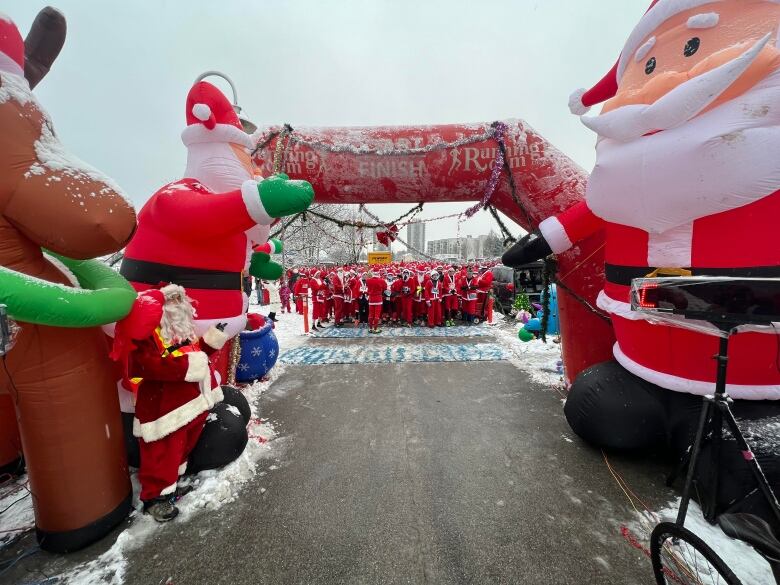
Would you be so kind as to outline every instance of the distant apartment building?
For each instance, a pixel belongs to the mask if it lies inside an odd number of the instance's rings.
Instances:
[[[451,257],[456,257],[462,260],[467,261],[485,257],[485,243],[489,236],[483,235],[475,237],[469,236],[458,238],[448,238],[437,240],[428,241],[426,251],[428,255],[436,257],[444,256]]]
[[[421,252],[425,252],[426,246],[425,230],[426,228],[425,224],[421,222],[412,222],[407,225],[407,236],[406,241],[411,248],[410,252],[416,255],[415,249]]]

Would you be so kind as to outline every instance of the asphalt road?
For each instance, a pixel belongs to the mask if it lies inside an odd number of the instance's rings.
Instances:
[[[621,538],[619,524],[634,517],[597,452],[576,441],[563,419],[560,398],[550,390],[538,387],[509,362],[302,366],[290,367],[261,401],[261,410],[291,442],[278,463],[246,488],[242,498],[213,515],[202,514],[171,537],[131,554],[127,583],[159,583],[170,577],[172,583],[332,584],[639,584],[653,581],[647,558]],[[641,493],[658,491],[662,478],[659,468],[637,473],[633,465],[624,469]]]

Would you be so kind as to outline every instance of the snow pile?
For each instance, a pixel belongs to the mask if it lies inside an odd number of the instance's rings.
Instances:
[[[513,323],[507,326],[501,325],[490,329],[507,349],[511,351],[513,355],[511,362],[522,370],[528,373],[533,381],[548,386],[558,386],[562,384],[562,374],[560,370],[561,354],[561,344],[553,342],[553,336],[547,336],[547,344],[538,339],[523,343],[517,336],[517,331],[521,325]]]
[[[27,487],[28,478],[26,474],[22,477],[9,481],[0,488],[0,514],[3,530],[0,534],[0,548],[7,545],[20,535],[34,528],[34,522],[33,499]]]
[[[97,558],[62,575],[58,582],[69,585],[90,585],[96,583],[104,583],[108,585],[121,585],[124,581],[128,565],[127,554],[145,545],[156,538],[168,536],[168,531],[181,529],[181,525],[205,510],[212,511],[239,498],[242,487],[256,475],[257,464],[260,460],[278,457],[283,446],[282,441],[276,441],[277,435],[271,423],[259,417],[257,410],[258,399],[284,371],[283,366],[277,365],[271,370],[267,381],[255,383],[243,390],[252,410],[252,418],[248,426],[249,442],[242,455],[234,462],[222,469],[201,472],[189,481],[197,488],[177,503],[181,513],[177,519],[167,525],[161,525],[140,512],[142,505],[139,499],[140,485],[135,471],[131,476],[133,487],[135,512],[131,515],[132,525],[121,533],[111,548]]]
[[[758,585],[775,583],[769,564],[751,547],[743,542],[731,538],[724,534],[717,525],[710,525],[704,518],[699,507],[696,502],[691,501],[684,526],[704,540],[724,561],[727,565],[743,583]],[[671,505],[657,512],[657,517],[652,517],[646,512],[642,515],[638,522],[628,528],[644,536],[646,545],[649,551],[649,536],[656,524],[663,521],[672,522],[676,519],[679,503],[679,499]],[[702,574],[702,582],[709,582],[710,577]]]

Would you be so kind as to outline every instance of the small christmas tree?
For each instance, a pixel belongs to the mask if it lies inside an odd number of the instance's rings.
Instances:
[[[530,300],[526,292],[522,291],[517,293],[513,306],[517,311],[525,311],[529,313],[533,314],[533,308],[531,304]]]

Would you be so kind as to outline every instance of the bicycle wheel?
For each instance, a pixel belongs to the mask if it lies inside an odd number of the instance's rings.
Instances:
[[[656,582],[661,585],[743,585],[740,581],[717,554],[699,537],[687,529],[670,522],[665,522],[656,526],[652,533],[650,543],[651,559]]]

